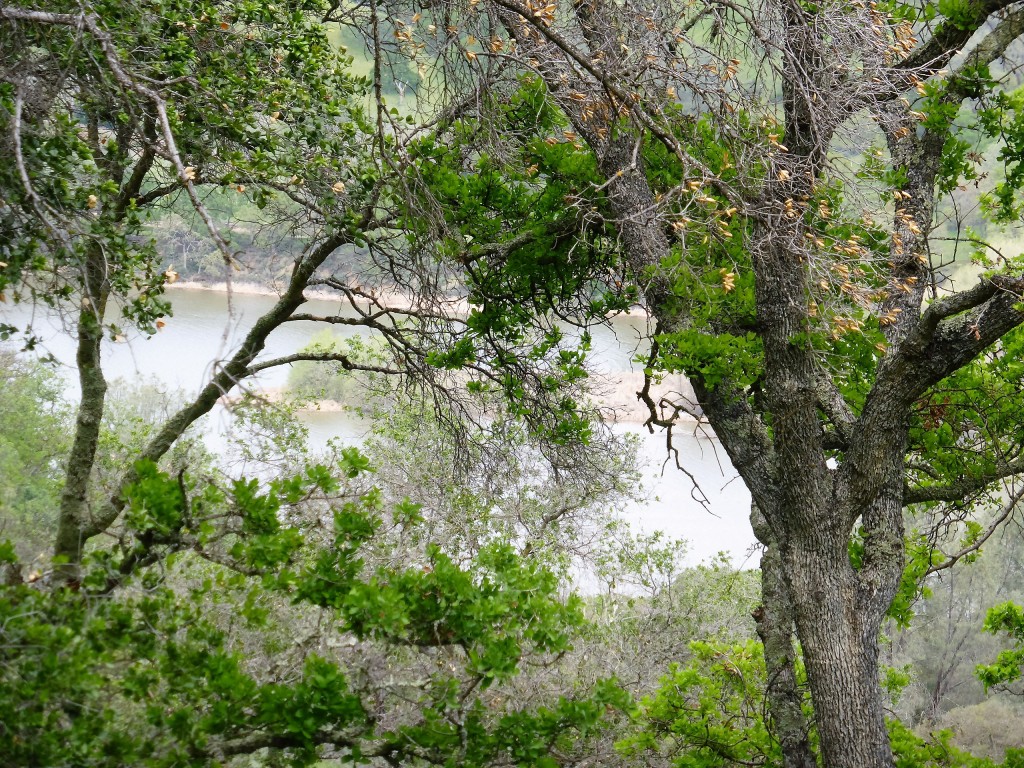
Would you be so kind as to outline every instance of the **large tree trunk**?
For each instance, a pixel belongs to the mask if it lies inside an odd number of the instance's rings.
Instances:
[[[812,345],[806,342],[808,273],[800,257],[800,226],[761,225],[753,256],[758,278],[756,289],[757,314],[764,346],[764,398],[771,420],[776,461],[775,488],[770,498],[754,497],[764,511],[773,540],[778,543],[789,594],[793,601],[798,636],[802,645],[815,712],[822,757],[826,768],[892,768],[893,759],[884,717],[883,699],[877,676],[878,636],[881,620],[892,599],[902,563],[902,547],[889,541],[895,536],[903,541],[898,494],[883,493],[891,487],[883,482],[865,508],[860,498],[837,496],[836,478],[828,464],[822,438],[820,378],[820,364]],[[894,456],[901,456],[904,445],[897,425],[873,470],[901,479]],[[809,193],[805,162],[794,166],[793,182],[784,176],[768,193],[776,198]],[[859,517],[867,532],[865,561],[856,570],[848,557],[850,534]],[[882,559],[875,556],[880,549],[889,554]]]
[[[798,544],[785,554],[786,571],[794,599],[796,619],[814,707],[823,763],[829,768],[891,768],[893,760],[884,714],[884,700],[878,677],[878,637],[880,622],[872,611],[863,611],[858,594],[858,578],[844,551],[809,550]]]

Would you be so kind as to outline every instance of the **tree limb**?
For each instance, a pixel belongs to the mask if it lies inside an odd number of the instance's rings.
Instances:
[[[349,356],[341,353],[305,353],[301,352],[250,365],[247,370],[245,377],[254,375],[259,372],[271,368],[303,361],[318,362],[337,362],[347,371],[357,371],[370,372],[391,375],[401,375],[407,372],[403,370],[354,362]]]
[[[1000,510],[996,517],[976,540],[955,553],[946,557],[941,563],[933,565],[925,572],[924,577],[949,568],[963,558],[976,552],[988,541],[998,528],[1009,519],[1024,496],[1024,486],[1013,494]]]
[[[836,435],[842,443],[848,444],[852,436],[854,427],[856,423],[856,415],[832,379],[822,372],[817,379],[815,383],[820,407],[836,431]]]
[[[353,241],[348,231],[340,231],[325,240],[306,257],[297,262],[286,290],[270,310],[257,320],[233,356],[212,377],[192,401],[181,409],[165,422],[140,453],[139,459],[159,460],[192,424],[211,410],[221,398],[248,375],[250,365],[263,349],[268,336],[288,318],[306,300],[303,291],[317,268],[338,248]],[[115,494],[82,530],[80,536],[87,539],[104,531],[114,522],[127,503],[122,490],[139,479],[133,466],[124,472],[117,484]],[[367,224],[372,213],[367,212],[362,223]]]
[[[1024,291],[1024,279],[1004,275],[987,279],[974,288],[935,302],[928,308],[906,342],[881,362],[874,386],[869,393],[853,436],[852,446],[840,471],[840,489],[849,513],[875,497],[880,487],[878,468],[888,457],[888,448],[897,437],[899,446],[906,444],[901,425],[905,422],[907,408],[928,389],[966,365],[1009,331],[1024,323],[1024,313],[1016,308]]]
[[[1000,19],[996,25],[965,57],[963,62],[954,70],[950,79],[950,91],[964,99],[970,95],[966,89],[965,72],[969,69],[990,64],[1003,56],[1010,45],[1024,33],[1024,6],[1008,13]]]
[[[1001,463],[992,471],[968,477],[962,477],[948,483],[914,486],[906,485],[904,491],[904,506],[929,502],[954,502],[967,498],[983,490],[996,481],[1024,473],[1024,457],[1014,461]]]
[[[896,65],[896,69],[907,70],[929,69],[934,72],[946,66],[949,62],[969,41],[994,13],[1016,4],[1020,0],[989,0],[980,4],[974,22],[970,24],[955,24],[949,21],[940,24],[930,39],[911,52],[905,59]]]
[[[920,319],[916,335],[912,336],[910,342],[920,345],[931,341],[940,322],[946,319],[980,306],[1002,291],[1014,292],[1019,296],[1024,290],[1024,278],[1018,278],[1005,275],[998,275],[981,281],[971,289],[961,291],[933,302],[925,309]]]

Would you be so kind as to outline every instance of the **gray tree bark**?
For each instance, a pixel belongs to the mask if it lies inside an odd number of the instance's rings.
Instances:
[[[754,613],[758,635],[763,644],[767,678],[766,700],[773,733],[778,740],[783,754],[783,768],[816,768],[817,763],[809,741],[810,726],[803,710],[803,697],[798,687],[795,666],[797,652],[794,642],[795,625],[793,608],[778,547],[772,540],[770,527],[755,503],[751,505],[751,521],[755,534],[765,547],[761,559],[762,603]]]

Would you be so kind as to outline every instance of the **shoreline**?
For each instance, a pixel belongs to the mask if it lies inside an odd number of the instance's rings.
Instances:
[[[614,381],[607,379],[607,374],[603,375],[604,379],[591,395],[593,404],[602,415],[602,421],[611,424],[630,424],[643,426],[651,415],[636,394],[643,386],[643,372],[619,372]],[[660,384],[652,386],[651,398],[657,403],[670,396],[695,404],[693,393],[688,381],[680,374],[666,375]],[[310,401],[295,408],[297,413],[342,413],[352,408],[349,404],[331,399]],[[260,387],[259,396],[272,403],[282,402],[297,395],[284,387]],[[703,423],[688,412],[679,412],[678,424],[695,426]],[[230,406],[242,399],[240,395],[229,394],[221,398],[221,402]]]
[[[596,385],[591,397],[607,423],[643,425],[651,415],[645,405],[639,400],[638,393],[643,387],[643,372],[634,370],[620,370],[613,373],[596,373],[594,377]],[[201,292],[275,298],[280,294],[271,287],[254,281],[213,282],[182,280],[167,286],[168,291]],[[692,387],[682,374],[665,374],[660,383],[652,386],[650,394],[655,403],[661,403],[663,399],[696,402]],[[346,404],[324,399],[298,408],[299,413],[319,412],[334,413],[345,412]],[[382,303],[399,310],[412,308],[412,301],[407,297],[396,294],[379,296]],[[344,297],[327,291],[312,290],[305,294],[309,301],[346,301]],[[289,393],[281,387],[263,389],[261,394],[271,401],[279,401],[288,397]],[[629,311],[612,316],[648,320],[647,311],[637,307]],[[678,418],[679,424],[696,425],[701,421],[683,411]],[[462,307],[455,305],[463,316],[468,315],[469,306],[462,301]],[[228,396],[221,399],[226,403],[235,402],[238,397]]]
[[[178,281],[165,285],[165,291],[198,291],[225,294],[235,294],[279,298],[280,292],[271,287],[257,281],[247,280],[231,281],[230,285],[224,280],[209,282],[191,279]],[[381,302],[396,310],[408,310],[416,306],[411,298],[397,292],[387,292],[376,295]],[[309,301],[345,301],[344,297],[332,292],[323,290],[307,290],[302,293]],[[619,317],[641,320],[649,320],[650,316],[647,310],[635,305],[628,310],[607,316],[608,320]],[[459,317],[468,317],[470,305],[464,298],[451,301],[449,305],[455,309]]]

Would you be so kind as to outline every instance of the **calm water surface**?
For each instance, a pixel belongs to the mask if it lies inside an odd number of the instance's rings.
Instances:
[[[747,562],[747,553],[754,540],[748,519],[750,497],[718,442],[704,435],[680,431],[674,436],[682,464],[694,475],[710,503],[707,511],[694,499],[692,482],[670,462],[667,466],[664,433],[651,434],[635,425],[618,424],[614,429],[639,433],[641,453],[646,462],[645,486],[649,499],[626,510],[630,520],[647,531],[660,530],[689,542],[690,562],[698,562],[725,550],[738,565]],[[273,297],[235,293],[229,302],[225,293],[197,290],[174,290],[169,295],[175,311],[159,334],[149,339],[135,332],[123,343],[108,343],[104,351],[104,368],[108,378],[141,379],[175,391],[195,392],[208,380],[216,361],[227,359],[256,319],[273,304]],[[613,379],[615,373],[640,369],[631,359],[642,352],[646,321],[627,317],[594,331],[593,358],[599,370]],[[0,305],[0,320],[22,326],[32,318],[37,335],[43,338],[39,353],[53,355],[69,383],[69,395],[75,397],[74,346],[59,315],[23,306]],[[309,429],[312,444],[322,445],[333,436],[358,443],[368,426],[348,413],[310,412],[302,416]],[[288,323],[270,335],[263,357],[277,357],[295,352],[322,328],[309,322]],[[288,378],[287,366],[263,372],[258,382],[265,387],[284,387]],[[315,314],[337,313],[339,302],[309,301],[303,310]],[[212,415],[213,431],[230,429],[230,418],[222,411]],[[336,334],[369,333],[358,328],[335,326]]]

